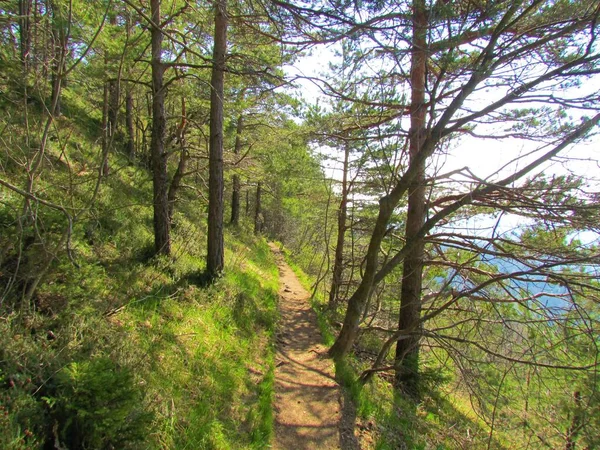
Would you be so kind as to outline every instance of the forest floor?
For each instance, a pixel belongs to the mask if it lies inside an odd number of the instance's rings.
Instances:
[[[274,448],[282,450],[287,449],[338,449],[351,450],[360,448],[354,433],[355,417],[354,409],[335,379],[333,362],[326,355],[327,348],[323,344],[315,313],[311,308],[309,302],[310,295],[301,285],[295,274],[285,262],[280,250],[274,243],[269,245],[275,254],[280,273],[279,308],[280,317],[277,335],[277,345],[275,379],[275,431]]]

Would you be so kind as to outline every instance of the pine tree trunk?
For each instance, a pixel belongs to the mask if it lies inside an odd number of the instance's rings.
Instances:
[[[130,161],[134,161],[136,152],[135,145],[134,113],[134,102],[133,93],[131,87],[127,88],[125,105],[126,111],[126,127],[127,131],[126,152],[130,160]]]
[[[136,136],[134,110],[133,82],[127,82],[125,89],[125,116],[126,134],[127,132],[125,147],[125,151],[131,163],[135,160],[136,152]],[[127,41],[129,41],[131,35],[132,21],[130,13],[125,13]],[[129,72],[129,78],[131,78],[131,72]]]
[[[245,214],[247,218],[250,214],[250,203],[249,196],[250,198],[249,191],[250,190],[246,190],[246,194],[245,209]]]
[[[223,195],[224,186],[223,179],[223,106],[225,61],[226,57],[227,31],[226,0],[215,0],[215,19],[213,61],[211,84],[210,130],[209,147],[209,191],[207,253],[207,265],[206,270],[207,276],[211,280],[217,277],[222,273],[224,266],[224,255],[223,216],[224,212]]]
[[[239,226],[240,208],[240,198],[241,184],[239,174],[233,174],[233,184],[231,206],[231,223],[235,226]],[[234,151],[236,162],[241,150],[241,136],[243,129],[243,117],[241,114],[238,118]]]
[[[117,135],[118,131],[118,115],[120,99],[120,82],[119,77],[116,79],[111,79],[108,84],[109,94],[108,122],[108,129],[111,140]]]
[[[187,118],[185,97],[182,97],[181,102],[181,122],[179,126],[177,138],[180,146],[180,157],[177,169],[170,184],[168,193],[169,209],[169,218],[172,224],[174,207],[181,184],[181,182],[186,173],[187,163],[189,159],[189,153],[187,148],[186,139]]]
[[[109,86],[107,82],[105,82],[103,88],[103,97],[102,120],[102,150],[101,173],[102,176],[107,176],[109,173],[109,165],[108,160],[110,139],[109,122]],[[106,66],[106,57],[105,59],[105,68]]]
[[[62,88],[67,84],[64,78],[64,69],[66,61],[67,49],[67,37],[64,26],[61,22],[62,18],[62,14],[58,6],[54,1],[50,1],[52,16],[52,31],[54,36],[53,49],[53,58],[51,82],[51,94],[52,92],[50,114],[55,117],[60,117],[62,112],[61,101]]]
[[[255,209],[254,226],[254,234],[259,235],[262,231],[262,218],[261,203],[262,187],[261,182],[257,182]]]
[[[189,158],[189,153],[183,144],[180,153],[180,157],[177,169],[170,184],[168,193],[169,211],[169,218],[171,222],[173,218],[174,206],[177,199],[177,194],[181,186],[181,182],[185,174],[186,169]]]
[[[425,134],[426,107],[425,103],[426,63],[427,58],[426,45],[427,18],[425,0],[415,0],[413,6],[413,39],[411,81],[411,128],[409,134],[409,155],[411,164],[418,164],[417,173],[409,189],[407,218],[405,232],[406,242],[415,242],[404,259],[399,316],[399,330],[420,330],[419,324],[421,311],[421,299],[424,243],[422,238],[417,237],[425,221],[425,161],[417,162]],[[418,331],[412,333],[408,338],[399,340],[396,347],[395,366],[395,387],[412,398],[418,398],[419,370],[419,343],[420,337]]]
[[[413,159],[412,167],[408,168],[405,175],[410,176],[403,176],[390,192],[379,200],[379,212],[371,236],[365,258],[364,271],[360,284],[348,301],[348,306],[342,327],[335,342],[329,351],[329,355],[338,359],[344,357],[351,349],[357,336],[361,318],[370,295],[373,288],[379,280],[376,280],[378,267],[378,257],[381,245],[387,231],[387,227],[395,208],[398,204],[400,199],[414,184],[414,179],[419,177],[420,169]],[[416,0],[415,11],[420,9],[425,10],[423,0]],[[406,247],[412,249],[414,242],[406,242]],[[419,135],[419,143],[423,136]],[[419,24],[414,26],[423,26]],[[425,19],[426,15],[422,14]],[[419,47],[415,44],[415,48]]]
[[[160,0],[151,0],[152,20],[154,24],[151,31],[152,59],[151,65],[152,69],[152,132],[150,149],[153,175],[153,191],[155,254],[170,255],[170,226],[168,200],[167,154],[165,150],[165,140],[166,122],[164,106],[165,92],[163,84],[164,68],[162,61],[162,43],[163,35],[159,25],[161,21],[160,8]]]
[[[328,352],[330,356],[337,359],[345,356],[351,349],[357,336],[359,325],[364,309],[372,290],[378,266],[378,258],[379,250],[387,229],[387,225],[393,213],[394,208],[398,201],[397,196],[386,195],[379,200],[379,211],[369,244],[365,260],[365,267],[362,279],[354,294],[350,297],[342,328],[335,342]]]
[[[345,241],[347,214],[348,190],[348,177],[349,155],[350,149],[348,144],[346,143],[345,147],[343,168],[342,189],[340,205],[338,212],[338,230],[332,275],[332,281],[329,296],[328,308],[333,311],[336,307],[342,280],[343,266],[343,256]]]
[[[565,450],[575,450],[577,437],[581,428],[582,421],[581,408],[581,395],[579,391],[574,391],[574,411],[572,420],[566,438]]]
[[[27,74],[29,71],[29,64],[31,44],[31,14],[32,4],[31,0],[19,0],[19,42],[21,62],[23,66],[24,73]]]

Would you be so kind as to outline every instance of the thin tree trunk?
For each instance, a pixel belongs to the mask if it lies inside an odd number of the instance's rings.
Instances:
[[[136,152],[135,145],[134,113],[134,101],[133,94],[131,86],[129,86],[126,92],[126,99],[125,103],[126,113],[126,125],[127,133],[126,152],[130,160],[130,161],[134,161]]]
[[[209,193],[207,247],[207,264],[206,271],[208,278],[212,280],[220,275],[224,267],[224,252],[223,219],[224,210],[223,199],[223,112],[224,78],[227,40],[227,29],[226,0],[216,0],[214,4],[215,8],[215,21],[212,74],[211,82],[210,134],[209,143]]]
[[[427,18],[425,0],[415,0],[413,4],[413,37],[411,83],[411,129],[409,133],[409,151],[410,163],[418,165],[416,176],[413,180],[409,189],[407,218],[405,232],[405,242],[415,242],[408,252],[404,260],[400,303],[399,330],[418,329],[421,311],[421,300],[424,242],[418,235],[425,221],[425,160],[418,158],[424,137],[426,124],[425,83],[427,53],[426,47]],[[418,333],[411,333],[410,337],[398,341],[396,346],[395,365],[395,388],[414,398],[418,398],[419,370],[419,343],[420,337]]]
[[[262,231],[262,224],[263,220],[261,208],[261,202],[262,186],[260,180],[257,184],[256,195],[255,207],[254,228],[254,234],[259,235]]]
[[[26,75],[29,71],[29,58],[31,46],[31,14],[32,4],[31,0],[19,0],[19,41],[21,62]]]
[[[151,0],[150,4],[151,8],[153,25],[151,29],[152,59],[151,65],[152,69],[152,132],[150,153],[152,162],[153,182],[154,227],[155,245],[155,254],[170,255],[170,228],[168,194],[167,154],[165,150],[165,138],[166,122],[164,106],[165,92],[163,84],[164,68],[161,60],[162,56],[162,42],[163,36],[161,28],[160,0]]]
[[[329,351],[329,355],[334,358],[340,358],[346,355],[351,349],[356,338],[362,313],[371,291],[375,278],[378,265],[378,255],[381,243],[386,233],[387,226],[402,191],[399,189],[393,191],[390,195],[386,195],[379,200],[379,211],[366,254],[364,274],[360,283],[353,295],[349,298],[348,305],[342,328],[335,342]]]
[[[55,21],[58,19],[60,13],[54,3],[50,0],[49,5],[51,10],[53,23],[52,28],[56,35],[59,35],[59,46],[53,40],[53,45],[51,49],[52,54],[55,59],[53,66],[51,85],[51,102],[48,108],[49,113],[46,119],[38,151],[34,155],[28,165],[27,172],[26,193],[33,195],[35,180],[39,173],[43,165],[46,150],[51,128],[55,119],[60,113],[60,101],[64,78],[63,72],[67,50],[67,44],[68,38],[62,27],[56,29]],[[25,196],[23,210],[23,214],[26,218],[25,223],[31,224],[37,220],[35,209],[31,207],[30,198]],[[27,111],[27,105],[25,104],[25,111]],[[27,85],[25,87],[27,91]]]
[[[185,175],[188,159],[189,161],[189,153],[187,149],[186,140],[187,117],[186,112],[186,104],[185,97],[182,97],[181,102],[181,122],[179,126],[177,139],[178,139],[180,147],[180,157],[177,169],[170,184],[168,193],[169,209],[169,218],[172,223],[174,206],[176,201],[178,192],[180,188],[182,179]]]
[[[115,136],[117,135],[118,129],[118,114],[121,90],[121,70],[119,67],[117,79],[111,78],[108,82],[108,113],[107,111],[108,119],[108,131],[109,141],[111,145]],[[113,14],[110,18],[110,24],[114,26],[117,24],[117,16]],[[107,62],[111,62],[110,56],[107,55]]]
[[[102,150],[101,173],[102,176],[107,176],[109,173],[108,157],[110,141],[111,140],[109,126],[109,83],[104,81],[103,92],[102,124]],[[105,56],[105,71],[107,66],[107,59]]]
[[[127,135],[126,138],[125,150],[128,157],[131,162],[135,161],[136,151],[136,139],[134,109],[133,83],[128,82],[125,87],[125,122]],[[125,13],[127,41],[128,43],[131,34],[132,22],[131,16],[128,11]],[[131,78],[131,68],[129,68],[129,78]]]
[[[233,185],[231,205],[231,224],[237,226],[239,225],[240,209],[240,198],[241,184],[239,175],[237,173],[233,175]],[[241,150],[241,135],[243,131],[243,116],[240,114],[238,118],[236,132],[236,137],[234,151],[236,162]]]
[[[67,85],[64,76],[64,70],[66,61],[67,49],[67,37],[64,24],[60,23],[62,18],[58,5],[54,1],[50,1],[52,13],[52,29],[55,41],[54,40],[53,56],[54,60],[52,67],[51,87],[52,93],[51,103],[52,107],[50,114],[55,117],[61,116],[61,98],[62,88]]]
[[[245,211],[245,215],[248,216],[250,215],[250,207],[249,194],[249,190],[246,190],[246,194]]]
[[[185,174],[186,169],[189,158],[189,153],[183,144],[180,153],[180,157],[177,169],[174,175],[170,185],[168,193],[169,209],[169,218],[172,223],[174,209],[174,205],[177,199],[177,194],[181,186],[181,182]]]
[[[331,286],[329,294],[328,308],[333,311],[336,307],[340,288],[342,282],[343,264],[343,257],[345,241],[347,214],[348,190],[348,173],[350,146],[346,142],[344,153],[342,188],[340,207],[338,211],[338,229]]]
[[[119,77],[116,79],[111,79],[108,84],[109,94],[108,122],[109,134],[112,138],[117,135],[118,131],[118,114],[120,98],[120,82]]]
[[[576,446],[576,440],[578,435],[581,428],[582,417],[581,416],[581,395],[579,391],[574,391],[574,411],[572,420],[571,425],[567,433],[566,441],[565,450],[575,450]]]

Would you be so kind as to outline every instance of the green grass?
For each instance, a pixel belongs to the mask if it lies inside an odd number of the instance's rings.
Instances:
[[[116,406],[103,406],[89,429],[79,433],[90,441],[106,431],[126,439],[114,448],[181,449],[266,449],[273,435],[274,333],[277,317],[278,271],[267,244],[242,229],[226,229],[226,272],[213,286],[203,288],[194,283],[205,268],[206,210],[196,197],[184,191],[182,201],[176,205],[172,238],[172,258],[152,258],[152,195],[150,173],[141,166],[131,165],[123,155],[111,153],[109,177],[103,179],[95,196],[99,145],[93,126],[98,118],[82,117],[72,120],[62,117],[47,151],[48,166],[36,182],[36,193],[51,202],[62,203],[77,215],[70,246],[77,266],[71,264],[62,247],[35,293],[31,307],[18,308],[21,285],[37,275],[47,247],[53,249],[67,223],[61,212],[39,206],[38,223],[43,242],[30,246],[21,257],[20,276],[14,283],[15,291],[0,302],[0,449],[40,449],[58,422],[57,437],[61,439],[77,414],[87,414],[94,406],[85,396],[76,401],[73,392],[92,391]],[[16,224],[24,200],[12,191],[2,190],[0,221],[3,230],[1,263],[6,264],[18,249],[14,244],[22,239]],[[22,185],[22,175],[2,148],[3,178],[16,185]],[[117,428],[109,419],[111,414],[120,416],[130,429]],[[81,109],[71,96],[65,95],[66,111]]]
[[[156,413],[155,429],[163,430],[154,434],[153,439],[157,447],[202,449],[261,448],[269,441],[273,427],[271,404],[273,385],[273,333],[276,317],[276,293],[277,279],[267,260],[244,260],[239,264],[244,266],[244,270],[233,268],[213,286],[203,289],[190,285],[180,287],[172,298],[149,300],[138,303],[116,318],[130,328],[129,334],[146,356],[143,373],[147,373],[148,398],[152,399],[149,405]],[[264,244],[260,243],[258,253],[264,252]]]

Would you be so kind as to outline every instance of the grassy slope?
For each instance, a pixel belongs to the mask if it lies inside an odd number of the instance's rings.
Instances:
[[[173,233],[173,259],[147,259],[152,243],[151,181],[148,171],[117,154],[111,156],[111,172],[94,196],[99,152],[97,137],[84,127],[87,118],[81,113],[75,119],[61,118],[47,153],[47,163],[35,187],[40,196],[81,213],[73,231],[71,245],[78,268],[67,259],[63,247],[41,282],[31,305],[19,304],[19,281],[2,300],[0,318],[0,449],[40,448],[44,440],[62,439],[76,420],[82,439],[105,441],[117,435],[130,436],[130,441],[116,442],[118,448],[212,449],[265,448],[272,434],[273,332],[275,326],[278,273],[266,243],[249,237],[249,233],[228,230],[226,237],[226,275],[210,288],[199,288],[196,281],[204,266],[205,224],[204,204],[188,194],[178,205]],[[18,241],[17,216],[23,202],[20,196],[3,188],[1,214],[4,245]],[[59,241],[67,223],[59,212],[40,207],[39,221],[46,247]],[[21,256],[20,277],[34,276],[46,256],[41,246],[32,245]],[[3,162],[3,178],[17,185],[23,184],[23,175],[7,156]],[[110,417],[117,417],[122,406],[122,422],[132,425],[129,430],[111,422]],[[97,400],[88,398],[91,391]]]
[[[157,414],[152,441],[162,448],[262,448],[269,441],[272,428],[271,400],[273,377],[273,352],[272,335],[275,319],[275,306],[277,287],[277,275],[265,245],[261,243],[253,249],[237,242],[229,255],[258,252],[259,258],[245,257],[212,287],[204,290],[188,284],[161,298],[151,298],[138,303],[112,318],[113,323],[126,330],[128,338],[132,340],[131,356],[143,358],[138,365],[142,370],[147,387],[146,397],[150,406]]]

